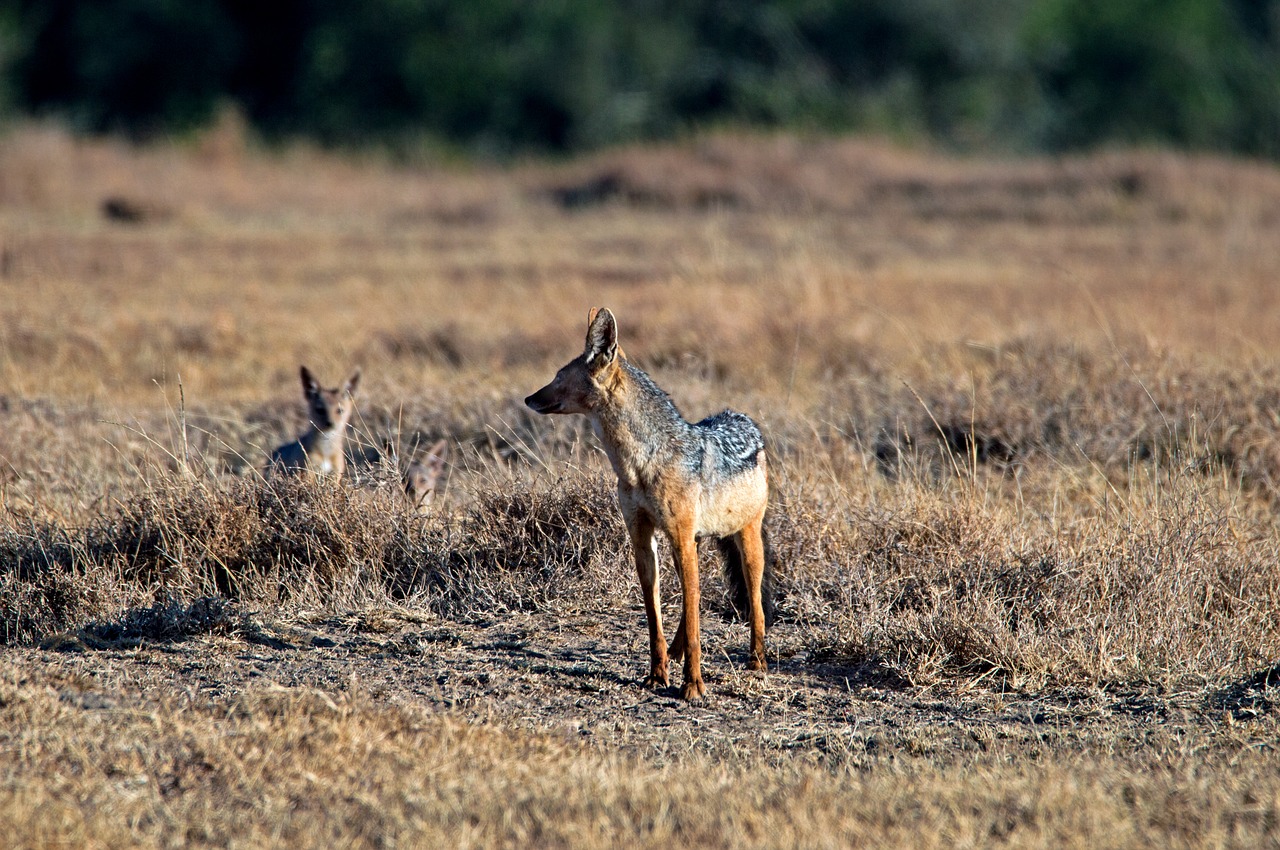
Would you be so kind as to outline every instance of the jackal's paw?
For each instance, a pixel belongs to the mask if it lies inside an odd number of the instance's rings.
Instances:
[[[665,668],[654,668],[644,682],[645,687],[653,689],[669,686],[669,677],[667,669]]]
[[[753,656],[749,660],[747,666],[748,670],[758,672],[767,672],[767,663],[763,657]]]
[[[681,698],[687,701],[692,702],[699,701],[705,696],[706,690],[703,680],[699,679],[688,679],[683,685],[681,689]]]

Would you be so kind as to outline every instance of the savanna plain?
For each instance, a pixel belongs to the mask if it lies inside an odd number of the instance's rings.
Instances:
[[[1256,847],[1280,843],[1280,176],[1271,164],[1148,151],[1000,161],[958,157],[871,140],[713,134],[666,146],[615,149],[576,161],[496,167],[257,148],[230,123],[192,140],[135,148],[28,125],[0,136],[0,833],[9,847],[807,846]],[[621,345],[695,420],[729,406],[758,419],[769,443],[779,600],[765,676],[746,671],[747,628],[730,617],[714,546],[703,552],[705,702],[685,705],[674,688],[648,691],[645,618],[606,459],[581,417],[536,417],[520,403],[582,349],[588,309],[604,305],[618,316]],[[300,363],[331,387],[363,368],[343,482],[276,480],[261,475],[269,452],[304,429]],[[394,462],[443,437],[450,443],[448,476],[425,517],[404,508]],[[679,598],[664,546],[663,601],[671,624]]]

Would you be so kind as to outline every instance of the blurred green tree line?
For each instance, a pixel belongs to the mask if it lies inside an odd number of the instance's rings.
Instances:
[[[1061,150],[1106,143],[1157,143],[1280,157],[1280,0],[613,0],[0,0],[0,106],[7,115],[60,115],[78,129],[145,135],[200,127],[224,102],[234,102],[266,138],[309,137],[327,144],[393,143],[433,137],[492,156],[527,151],[570,151],[623,141],[667,137],[710,124],[859,130],[931,138],[962,149]]]

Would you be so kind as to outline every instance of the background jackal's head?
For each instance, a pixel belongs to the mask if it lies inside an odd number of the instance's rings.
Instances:
[[[345,426],[349,420],[354,408],[354,394],[360,379],[360,372],[358,368],[341,388],[324,389],[305,365],[300,367],[300,375],[304,393],[308,406],[308,414],[310,421],[318,430],[327,431]]]

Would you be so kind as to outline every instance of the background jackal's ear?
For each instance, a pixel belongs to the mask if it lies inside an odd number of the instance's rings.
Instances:
[[[440,439],[428,448],[424,462],[429,465],[435,465],[442,468],[447,458],[448,452],[448,443],[446,439]]]
[[[346,383],[344,388],[347,394],[353,396],[359,383],[361,375],[361,371],[358,367],[353,373]]]
[[[616,322],[612,313],[606,308],[594,308],[591,314],[584,352],[587,366],[594,370],[607,365],[613,361],[618,352]]]
[[[310,396],[319,392],[321,388],[318,381],[305,365],[300,366],[300,376],[305,395]]]

